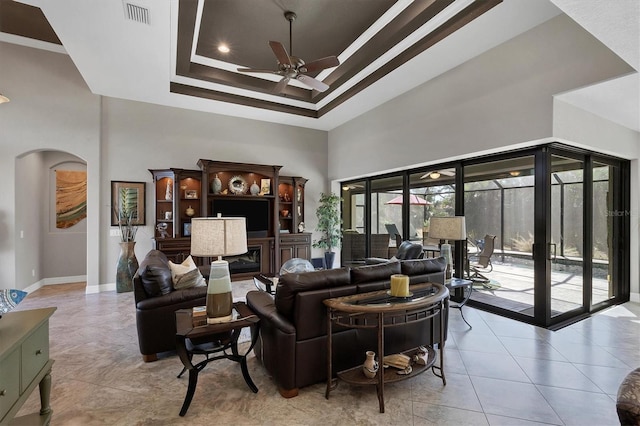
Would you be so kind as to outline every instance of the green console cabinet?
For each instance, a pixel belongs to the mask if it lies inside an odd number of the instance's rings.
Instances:
[[[0,319],[0,425],[20,424],[47,425],[50,421],[52,411],[49,404],[51,385],[51,368],[54,361],[49,358],[49,319],[56,309],[55,307],[12,312],[3,315]],[[14,418],[22,406],[36,386],[39,386],[41,406],[40,412],[18,418]]]

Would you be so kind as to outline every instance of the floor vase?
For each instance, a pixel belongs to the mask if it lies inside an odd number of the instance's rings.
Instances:
[[[116,278],[116,290],[118,293],[129,292],[133,290],[133,277],[137,270],[139,265],[135,253],[135,242],[121,242],[120,245],[121,249],[119,258],[118,258]]]
[[[333,267],[334,262],[335,258],[335,252],[325,252],[324,255],[325,261],[325,265],[326,269],[332,269]]]

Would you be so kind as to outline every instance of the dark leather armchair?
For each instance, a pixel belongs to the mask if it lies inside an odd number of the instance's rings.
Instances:
[[[418,243],[414,243],[409,241],[403,241],[398,248],[394,259],[401,260],[422,259],[424,255],[422,244]],[[375,257],[368,258],[364,260],[366,264],[376,264],[381,263],[388,262],[392,259],[381,258]]]
[[[136,324],[140,351],[145,362],[156,361],[158,353],[176,350],[176,328],[175,311],[179,309],[191,308],[195,306],[202,306],[206,304],[206,286],[174,290],[172,284],[171,273],[166,255],[158,250],[152,250],[146,255],[133,279],[136,311]]]

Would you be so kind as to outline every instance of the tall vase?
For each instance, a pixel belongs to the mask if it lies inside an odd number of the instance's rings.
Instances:
[[[133,278],[139,266],[135,253],[134,246],[135,248],[135,241],[131,242],[120,242],[121,251],[117,262],[116,285],[116,293],[129,292],[133,290]]]
[[[222,187],[222,183],[217,174],[215,174],[215,176],[211,183],[211,188],[213,193],[215,194],[219,194],[221,191]]]

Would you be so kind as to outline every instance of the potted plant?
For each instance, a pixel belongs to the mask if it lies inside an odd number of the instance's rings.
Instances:
[[[334,262],[335,254],[333,248],[339,248],[341,241],[341,229],[342,220],[340,216],[340,206],[341,198],[337,195],[333,193],[328,194],[322,193],[319,200],[319,205],[316,211],[316,215],[318,220],[316,230],[321,232],[324,235],[313,243],[313,247],[325,249],[325,262],[328,269],[332,268]]]

